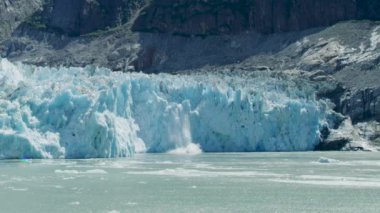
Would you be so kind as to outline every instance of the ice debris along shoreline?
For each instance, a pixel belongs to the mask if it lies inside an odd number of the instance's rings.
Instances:
[[[151,75],[139,73],[130,73],[112,72],[106,69],[90,67],[82,68],[58,68],[38,67],[12,63],[2,58],[0,65],[0,158],[101,158],[129,156],[137,152],[162,152],[185,153],[191,152],[260,151],[301,151],[312,150],[320,141],[322,126],[328,126],[329,109],[323,101],[317,101],[314,96],[314,90],[293,80],[265,76],[248,77],[241,75],[214,74],[174,75],[165,74]]]

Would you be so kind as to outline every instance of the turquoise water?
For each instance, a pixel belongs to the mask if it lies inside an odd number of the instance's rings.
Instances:
[[[0,212],[380,212],[380,157],[379,153],[337,152],[310,152],[308,153],[291,153],[203,154],[192,156],[184,156],[164,154],[145,154],[123,159],[109,160],[104,159],[82,160],[28,160],[0,161]]]

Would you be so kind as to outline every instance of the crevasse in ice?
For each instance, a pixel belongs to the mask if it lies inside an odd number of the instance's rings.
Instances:
[[[208,73],[188,75],[171,75],[167,74],[151,75],[139,73],[130,73],[112,72],[106,69],[90,67],[82,68],[58,68],[38,67],[12,63],[2,58],[0,65],[0,158],[66,158],[119,157],[129,156],[137,152],[172,152],[185,153],[200,149],[206,152],[245,151],[297,151],[312,150],[320,140],[320,128],[326,124],[329,111],[324,102],[315,100],[313,90],[308,87],[290,79],[285,79],[260,75],[253,77],[245,74],[212,74]]]

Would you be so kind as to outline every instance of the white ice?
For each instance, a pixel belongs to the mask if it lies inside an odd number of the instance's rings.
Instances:
[[[312,150],[320,140],[320,130],[323,125],[327,125],[328,109],[325,103],[314,98],[314,90],[304,82],[292,79],[284,79],[263,74],[254,77],[243,74],[212,74],[172,75],[167,74],[151,75],[139,73],[120,73],[101,68],[88,67],[84,68],[59,68],[37,67],[11,63],[3,58],[0,63],[0,158],[96,158],[129,156],[137,152],[162,152],[185,153],[202,151],[206,152],[243,151],[299,151]]]

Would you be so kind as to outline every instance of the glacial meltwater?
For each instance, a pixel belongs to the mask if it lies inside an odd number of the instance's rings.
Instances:
[[[244,153],[184,155],[164,154],[141,154],[121,159],[61,160],[8,160],[0,161],[0,212],[7,212],[335,212],[380,212],[380,157],[379,153],[353,152],[296,152],[294,153]]]

